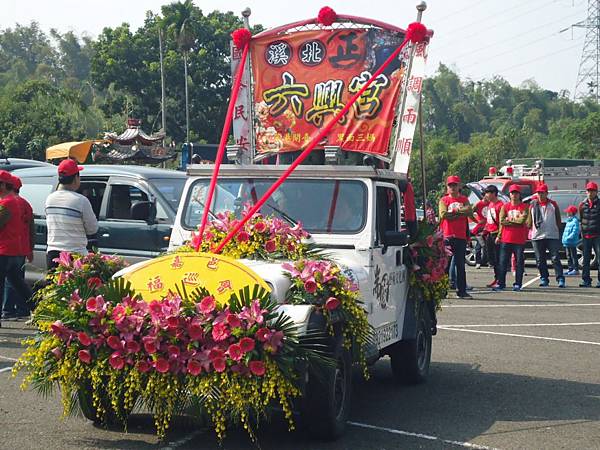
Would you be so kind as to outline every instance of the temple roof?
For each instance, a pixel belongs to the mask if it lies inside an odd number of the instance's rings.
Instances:
[[[122,134],[118,135],[113,132],[109,132],[105,133],[105,139],[109,140],[122,145],[131,145],[135,143],[150,146],[158,143],[165,137],[165,133],[163,131],[150,135],[146,134],[141,128],[141,120],[135,119],[128,119],[128,127]]]

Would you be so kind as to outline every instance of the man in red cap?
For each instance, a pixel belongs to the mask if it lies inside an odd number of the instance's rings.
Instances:
[[[18,202],[21,209],[20,238],[21,249],[18,263],[21,276],[24,280],[25,274],[24,266],[26,257],[30,263],[33,259],[33,250],[35,235],[35,228],[32,208],[28,201],[19,196],[19,191],[22,186],[21,178],[11,175],[12,179],[11,185],[7,185]],[[28,303],[28,299],[22,297],[8,279],[6,278],[3,291],[4,295],[4,302],[2,306],[2,318],[21,317],[25,317],[29,315],[31,307]]]
[[[59,185],[58,189],[48,196],[45,207],[48,233],[47,246],[47,266],[50,270],[58,265],[55,260],[61,252],[66,252],[82,254],[87,254],[87,236],[95,234],[98,229],[98,223],[89,200],[84,196],[76,192],[80,185],[80,171],[84,169],[71,159],[66,159],[61,162],[58,167]]]
[[[560,209],[557,203],[549,198],[548,193],[548,186],[543,183],[539,183],[536,189],[536,197],[530,203],[530,209],[529,222],[532,232],[531,239],[535,254],[536,261],[540,276],[540,286],[545,287],[549,285],[549,273],[547,263],[547,252],[549,252],[554,269],[555,275],[559,288],[565,288],[565,279],[559,253],[561,246],[560,234],[561,216]]]
[[[468,218],[472,216],[472,209],[467,197],[460,193],[460,186],[461,181],[458,176],[453,175],[448,177],[447,182],[447,194],[440,199],[439,204],[440,227],[447,243],[451,248],[456,269],[456,289],[458,298],[472,298],[466,291],[467,288],[465,266],[465,256],[467,240]]]
[[[22,297],[28,302],[31,297],[31,290],[22,277],[21,273],[22,267],[21,255],[22,251],[22,210],[19,202],[13,194],[12,189],[13,177],[6,171],[0,170],[0,280],[8,279]]]
[[[495,242],[500,243],[499,273],[497,283],[493,290],[496,291],[503,291],[506,287],[506,273],[509,266],[511,255],[515,255],[516,264],[515,281],[513,288],[514,291],[521,291],[524,271],[524,249],[528,236],[528,225],[529,209],[528,205],[522,202],[521,193],[521,186],[514,184],[509,188],[510,202],[504,204],[500,210],[498,237]]]
[[[600,200],[598,196],[598,185],[594,182],[588,182],[586,186],[587,198],[579,206],[579,211],[581,222],[581,230],[583,238],[583,251],[582,282],[579,287],[592,287],[592,281],[590,267],[592,251],[593,250],[598,261],[600,261]],[[600,288],[600,263],[598,269],[598,281],[595,288]]]

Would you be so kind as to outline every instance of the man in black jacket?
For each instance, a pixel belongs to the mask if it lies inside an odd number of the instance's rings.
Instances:
[[[579,210],[581,221],[581,229],[583,240],[583,261],[582,282],[579,287],[592,287],[592,280],[590,266],[592,251],[593,250],[599,263],[600,263],[600,199],[598,196],[598,185],[592,181],[586,184],[587,198],[579,206]],[[600,264],[598,270],[598,281],[595,288],[600,288]]]

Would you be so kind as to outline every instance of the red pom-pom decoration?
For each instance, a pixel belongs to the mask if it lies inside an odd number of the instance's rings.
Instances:
[[[423,42],[427,35],[428,30],[422,23],[418,22],[414,22],[408,25],[407,32],[407,37],[412,43],[416,43]]]
[[[249,43],[252,37],[251,33],[248,29],[244,28],[239,28],[232,32],[231,34],[235,47],[241,50]]]
[[[331,8],[327,6],[321,8],[318,14],[317,20],[321,24],[325,26],[329,26],[333,24],[337,19],[337,13]]]

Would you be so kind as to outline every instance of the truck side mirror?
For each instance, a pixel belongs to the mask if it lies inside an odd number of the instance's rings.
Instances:
[[[384,246],[402,246],[407,245],[408,241],[408,233],[401,231],[386,231],[384,235],[384,241],[385,239]]]
[[[134,203],[131,207],[130,212],[130,216],[132,220],[143,220],[149,223],[154,223],[156,215],[156,206],[154,202],[150,201],[141,201]]]

